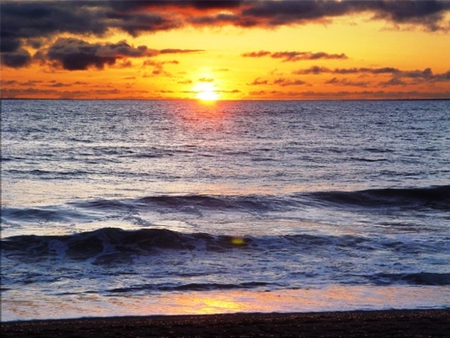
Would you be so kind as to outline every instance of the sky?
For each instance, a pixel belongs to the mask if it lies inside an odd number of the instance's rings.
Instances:
[[[450,1],[350,1],[346,0],[206,1],[41,1],[1,0],[1,98],[98,99],[304,100],[333,99],[450,99]]]

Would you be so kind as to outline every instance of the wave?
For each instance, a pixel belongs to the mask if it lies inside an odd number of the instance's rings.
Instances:
[[[133,293],[143,291],[162,291],[166,292],[179,291],[208,291],[219,290],[242,289],[251,289],[265,287],[273,285],[277,285],[276,283],[260,282],[244,282],[242,283],[190,283],[177,285],[165,284],[146,284],[130,287],[120,288],[116,288],[108,290],[106,292],[115,293]]]
[[[340,191],[322,192],[317,192],[310,194],[318,200],[340,206],[354,206],[374,208],[425,208],[446,211],[450,210],[450,185],[439,186],[424,188],[396,188],[376,189],[347,192]]]
[[[322,279],[333,278],[345,283],[372,283],[378,285],[406,284],[423,285],[450,285],[450,274],[430,271],[409,273],[404,273],[400,267],[399,273],[384,273],[366,274],[367,268],[351,268],[353,261],[374,264],[383,270],[384,263],[380,265],[378,259],[387,256],[396,261],[414,255],[432,256],[443,250],[442,244],[405,239],[360,235],[301,234],[230,236],[196,232],[188,233],[158,228],[127,230],[119,228],[103,228],[97,230],[65,235],[42,236],[28,235],[8,237],[1,240],[2,261],[10,267],[40,267],[51,266],[56,271],[69,271],[81,269],[96,275],[98,271],[110,271],[115,274],[128,274],[130,265],[136,267],[136,272],[151,266],[158,271],[166,271],[168,280],[161,284],[153,282],[151,286],[137,285],[108,290],[115,293],[153,290],[160,291],[205,290],[236,288],[276,287],[276,283],[296,285],[311,278]],[[215,265],[215,261],[224,268],[218,269],[223,273],[242,273],[240,269],[234,270],[233,264],[247,264],[250,268],[247,278],[234,282],[209,275],[218,272],[210,267]],[[258,272],[258,268],[261,276],[282,274],[286,280],[261,279],[251,273],[252,264]],[[178,264],[187,264],[196,268],[177,269]],[[167,261],[175,266],[174,271],[167,272]],[[171,284],[172,278],[186,280],[180,284]],[[370,263],[366,260],[371,256],[376,257]],[[265,270],[273,269],[272,273]]]
[[[205,233],[185,233],[159,228],[149,228],[133,230],[126,230],[119,228],[103,228],[97,230],[68,235],[48,236],[26,235],[8,237],[1,240],[1,248],[6,257],[26,263],[47,260],[51,258],[72,261],[88,261],[94,264],[105,264],[141,256],[165,254],[171,252],[176,255],[185,252],[195,252],[199,254],[222,253],[232,250],[249,250],[261,253],[278,252],[286,250],[296,252],[300,251],[309,253],[317,250],[326,249],[333,245],[352,247],[362,250],[372,250],[364,237],[348,236],[317,236],[306,234],[302,234],[278,236],[248,236],[216,235]]]
[[[57,207],[26,208],[8,207],[2,207],[2,222],[6,222],[10,221],[21,222],[71,222],[75,220],[85,220],[86,216],[78,212],[72,210],[64,209]]]
[[[207,253],[212,252],[225,252],[231,250],[250,250],[267,253],[272,252],[290,251],[294,253],[303,252],[309,254],[334,247],[340,250],[345,248],[357,251],[360,253],[364,251],[371,252],[380,248],[387,250],[418,250],[427,249],[427,247],[414,246],[410,248],[411,242],[402,249],[402,242],[372,239],[364,236],[348,235],[321,235],[299,234],[249,236],[217,235],[199,232],[187,233],[158,228],[150,228],[131,230],[126,230],[119,228],[103,228],[96,230],[67,235],[51,235],[47,236],[25,235],[8,237],[1,240],[1,249],[9,257],[23,259],[46,259],[52,256],[72,260],[86,260],[102,258],[102,262],[107,263],[108,257],[112,259],[128,256],[168,253],[168,249],[175,252],[192,251]]]
[[[388,213],[405,210],[450,211],[450,185],[425,188],[393,188],[350,191],[334,191],[306,192],[284,195],[160,195],[134,198],[114,199],[99,199],[70,202],[64,205],[25,208],[2,206],[2,221],[7,222],[79,222],[92,221],[102,217],[114,217],[119,219],[126,216],[130,212],[138,213],[143,212],[194,214],[201,217],[209,212],[219,212],[232,214],[241,213],[259,216],[273,212],[286,212],[314,208],[319,211],[328,208],[337,208],[351,211],[363,208],[369,211],[373,209],[379,212]]]
[[[37,259],[42,258],[46,259],[50,256],[73,260],[82,260],[97,259],[107,257],[114,258],[114,255],[137,255],[157,253],[163,250],[192,250],[221,251],[239,247],[245,247],[249,245],[250,239],[246,238],[235,238],[231,236],[215,236],[204,233],[184,233],[163,229],[151,229],[125,230],[118,228],[103,228],[97,230],[70,235],[48,236],[25,235],[9,237],[1,240],[2,250],[10,257]]]
[[[369,158],[355,157],[351,157],[350,159],[355,161],[368,162],[382,162],[389,161],[388,159],[384,158]]]
[[[351,191],[329,191],[306,193],[299,193],[291,195],[244,195],[240,196],[202,195],[166,195],[145,197],[132,200],[99,200],[73,203],[78,207],[99,209],[110,208],[155,208],[162,207],[166,210],[184,211],[192,207],[206,210],[257,212],[284,211],[307,206],[325,207],[338,205],[352,207],[356,206],[378,208],[394,208],[398,207],[407,208],[414,208],[419,207],[442,210],[450,210],[450,185],[425,188],[393,188]]]
[[[110,200],[101,199],[89,201],[85,201],[70,203],[70,205],[78,208],[98,210],[115,209],[113,210],[122,209],[149,210],[168,212],[172,211],[179,212],[184,212],[189,211],[193,208],[204,210],[210,210],[256,212],[260,212],[276,210],[289,205],[289,200],[283,200],[284,197],[247,195],[248,196],[221,196],[199,195],[161,195],[157,196],[151,196],[134,199]]]
[[[402,283],[417,285],[444,286],[450,285],[450,273],[438,273],[421,272],[417,273],[409,273],[387,274],[388,273],[377,274],[373,276],[365,276],[370,280],[372,280],[375,284],[380,285],[386,285]]]

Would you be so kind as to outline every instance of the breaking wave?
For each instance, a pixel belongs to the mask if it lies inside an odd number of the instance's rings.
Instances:
[[[85,221],[99,214],[113,216],[117,216],[124,212],[135,212],[180,213],[201,215],[205,212],[213,212],[217,211],[233,213],[263,214],[273,212],[281,212],[312,207],[322,210],[329,208],[337,208],[349,210],[362,208],[373,209],[383,212],[389,212],[389,210],[410,210],[423,209],[441,211],[450,211],[450,185],[425,188],[407,188],[397,189],[393,188],[351,191],[327,191],[300,193],[285,195],[240,195],[233,196],[223,195],[169,195],[151,196],[132,199],[100,199],[71,202],[61,206],[47,206],[31,208],[19,208],[4,206],[2,210],[2,222],[68,222]]]

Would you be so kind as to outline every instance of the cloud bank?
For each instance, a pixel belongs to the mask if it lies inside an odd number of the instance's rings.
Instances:
[[[386,86],[391,85],[399,85],[406,84],[403,79],[409,79],[418,82],[450,82],[450,70],[444,73],[434,74],[430,67],[423,70],[403,70],[393,67],[371,68],[367,67],[357,68],[338,68],[332,69],[325,67],[313,66],[306,69],[300,69],[291,73],[295,75],[307,75],[311,74],[315,75],[326,74],[344,75],[359,74],[370,74],[375,75],[386,74],[391,75],[391,79],[387,81],[379,84]],[[338,80],[336,77],[326,82],[328,84],[335,84],[354,85],[345,80]],[[359,85],[367,84],[367,82],[360,82]]]
[[[1,23],[0,30],[2,62],[5,66],[17,68],[27,66],[33,59],[24,46],[40,47],[47,40],[64,33],[80,36],[90,36],[103,37],[113,31],[122,31],[134,36],[146,33],[179,29],[187,26],[200,27],[208,26],[217,27],[228,25],[245,28],[257,27],[262,28],[271,28],[287,25],[294,25],[328,21],[340,16],[363,13],[370,13],[373,20],[383,20],[398,25],[413,25],[430,31],[449,30],[449,25],[444,16],[450,11],[450,1],[394,1],[390,0],[368,1],[340,0],[268,1],[241,0],[231,1],[135,1],[116,0],[106,1],[6,1],[0,3]],[[113,61],[114,56],[100,56],[90,59],[86,58],[77,65],[70,61],[66,54],[62,55],[55,55],[55,59],[70,67],[83,68],[86,64],[98,67]],[[303,58],[326,57],[318,55],[293,55],[281,54],[277,56],[284,61],[295,61]]]
[[[241,54],[244,57],[249,57],[258,58],[268,56],[275,59],[280,59],[284,62],[292,62],[308,60],[329,59],[349,59],[344,53],[338,54],[331,54],[323,52],[315,52],[317,53],[307,52],[292,51],[278,52],[260,51],[258,52],[250,52]]]

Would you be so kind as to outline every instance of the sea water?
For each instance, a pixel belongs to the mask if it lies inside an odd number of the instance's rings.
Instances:
[[[206,103],[191,101],[137,101],[1,100],[1,264],[1,321],[96,316],[244,312],[336,311],[399,308],[450,308],[450,101],[237,101]]]

